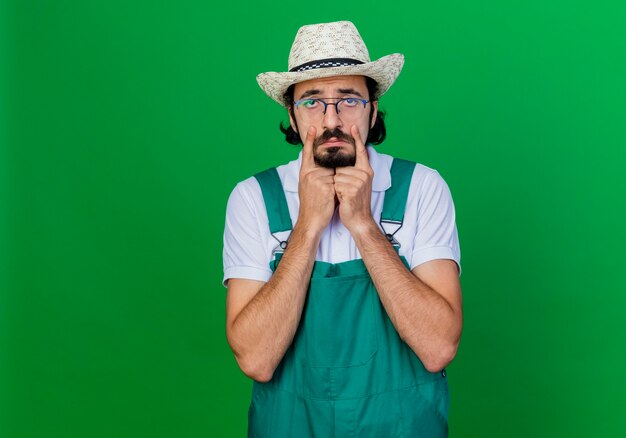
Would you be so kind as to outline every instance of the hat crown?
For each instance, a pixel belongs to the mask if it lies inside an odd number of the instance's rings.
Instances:
[[[288,63],[288,70],[313,61],[334,58],[347,58],[360,61],[364,63],[371,62],[368,50],[358,31],[352,22],[348,21],[334,22],[302,26],[298,31],[291,48]]]

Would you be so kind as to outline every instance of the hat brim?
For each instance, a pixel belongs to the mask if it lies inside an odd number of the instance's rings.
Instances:
[[[377,99],[387,92],[387,91],[395,81],[401,72],[404,62],[404,55],[396,53],[382,57],[377,60],[372,62],[349,66],[322,68],[300,72],[268,72],[259,74],[256,79],[259,85],[268,96],[283,106],[288,106],[283,97],[288,87],[293,84],[309,80],[334,76],[357,75],[367,76],[375,80],[378,84],[377,95]]]

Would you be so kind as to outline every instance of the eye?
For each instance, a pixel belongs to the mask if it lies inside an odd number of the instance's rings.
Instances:
[[[343,101],[345,106],[348,107],[353,107],[357,106],[360,101],[358,100],[360,99],[352,98],[345,98]]]
[[[310,109],[314,108],[319,105],[318,101],[315,99],[302,99],[304,100],[300,100],[299,105],[303,106],[305,108]]]

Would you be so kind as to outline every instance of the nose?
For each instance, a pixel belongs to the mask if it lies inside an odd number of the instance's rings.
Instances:
[[[325,129],[331,130],[338,127],[341,127],[341,120],[337,111],[337,106],[333,103],[329,103],[326,108],[326,111],[324,115],[323,121],[323,125]]]

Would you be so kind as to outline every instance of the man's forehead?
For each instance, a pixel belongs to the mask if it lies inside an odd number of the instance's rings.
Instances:
[[[313,90],[318,90],[321,92],[339,92],[342,90],[353,89],[357,91],[366,91],[367,89],[366,81],[364,76],[352,75],[354,76],[335,76],[309,80],[295,84],[295,94],[302,93]]]

